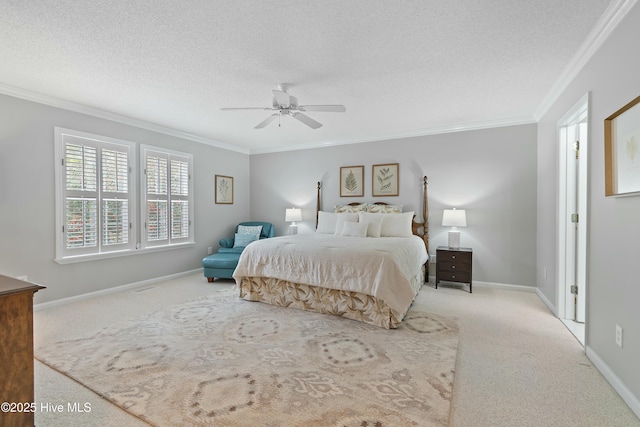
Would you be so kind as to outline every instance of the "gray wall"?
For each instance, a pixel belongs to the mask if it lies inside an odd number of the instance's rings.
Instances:
[[[636,414],[640,409],[640,369],[637,364],[640,359],[640,291],[638,271],[640,256],[640,196],[620,198],[605,198],[604,181],[604,119],[640,94],[638,42],[640,38],[640,5],[636,4],[633,8],[539,122],[538,131],[538,264],[538,287],[551,304],[557,304],[556,224],[558,176],[557,171],[557,122],[584,94],[590,92],[589,202],[587,281],[586,338],[587,354],[594,359],[600,359],[634,396]],[[624,327],[624,348],[619,348],[615,342],[615,324]],[[543,267],[549,267],[549,274],[545,281],[542,272]]]
[[[331,210],[335,204],[356,201],[374,201],[371,194],[371,165],[386,163],[400,163],[400,196],[375,199],[405,206],[404,211],[415,210],[419,219],[422,215],[422,175],[428,175],[430,239],[430,253],[434,255],[436,246],[447,244],[447,229],[441,226],[443,209],[453,207],[466,208],[468,226],[461,229],[461,245],[474,248],[474,281],[535,287],[536,283],[536,125],[532,124],[401,139],[265,154],[251,155],[251,218],[275,223],[277,234],[287,234],[289,225],[284,222],[285,207],[295,206],[303,208],[303,222],[299,228],[299,233],[312,232],[315,226],[316,182],[322,181],[322,210]],[[365,195],[362,199],[339,198],[339,176],[340,166],[365,165]]]
[[[154,132],[139,128],[0,94],[0,222],[3,227],[0,233],[0,274],[16,277],[27,275],[30,281],[45,285],[47,289],[37,293],[35,302],[40,303],[201,268],[201,258],[206,256],[208,246],[217,247],[218,239],[229,236],[238,221],[249,219],[249,155],[239,153]],[[190,153],[194,155],[195,227],[195,247],[63,265],[55,263],[54,158],[54,126],[67,128]],[[235,177],[235,196],[233,205],[215,205],[214,200],[214,174],[228,175]]]

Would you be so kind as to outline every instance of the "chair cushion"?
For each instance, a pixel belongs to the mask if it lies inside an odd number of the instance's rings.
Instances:
[[[222,247],[218,249],[218,253],[231,253],[240,254],[244,249],[244,247]]]
[[[203,258],[202,263],[203,267],[207,268],[224,269],[235,269],[237,265],[240,255],[240,253],[216,253]]]

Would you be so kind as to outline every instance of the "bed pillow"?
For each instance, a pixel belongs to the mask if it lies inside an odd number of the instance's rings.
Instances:
[[[345,222],[358,222],[358,217],[359,219],[358,213],[337,213],[336,216],[336,225],[334,230],[334,234],[339,235],[341,234],[343,226]]]
[[[403,205],[384,205],[368,204],[367,211],[367,212],[376,213],[402,213]]]
[[[340,213],[355,213],[367,211],[368,205],[369,204],[364,203],[363,204],[353,205],[335,205],[334,210],[335,212]]]
[[[367,232],[368,224],[364,224],[357,222],[345,221],[342,230],[340,234],[341,236],[358,237],[363,237],[363,238],[367,236]]]
[[[380,236],[383,237],[410,237],[412,234],[412,223],[414,212],[405,212],[407,213],[389,214],[383,215],[383,219]]]
[[[235,234],[234,243],[234,248],[243,247],[245,247],[252,242],[258,240],[259,235],[255,234],[243,234],[237,233]]]
[[[383,214],[363,212],[359,212],[359,223],[363,223],[368,225],[366,233],[367,237],[380,237],[383,218]]]
[[[255,235],[260,236],[260,235],[262,231],[262,225],[256,226],[252,226],[238,225],[238,228],[237,233],[240,234],[251,234]]]
[[[319,211],[318,214],[318,224],[316,229],[316,233],[325,234],[335,234],[337,217],[338,214],[333,212]]]

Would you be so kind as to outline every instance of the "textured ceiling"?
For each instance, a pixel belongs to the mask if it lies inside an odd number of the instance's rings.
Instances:
[[[40,1],[0,0],[0,85],[14,87],[156,124],[252,153],[330,144],[347,143],[432,133],[441,130],[534,121],[538,109],[608,8],[610,0],[394,0],[305,1],[299,0],[148,0],[108,1],[46,0]],[[252,128],[270,114],[266,111],[221,112],[220,107],[270,106],[274,87],[285,82],[301,104],[344,104],[347,113],[307,113],[325,125],[315,131],[288,117],[259,130]]]

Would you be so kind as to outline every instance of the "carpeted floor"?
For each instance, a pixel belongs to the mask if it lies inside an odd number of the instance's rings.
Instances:
[[[436,290],[432,284],[423,287],[414,304],[415,309],[459,320],[459,343],[449,425],[453,427],[519,427],[523,426],[592,427],[640,427],[640,421],[584,354],[583,348],[560,321],[554,317],[534,293],[475,286],[472,295],[464,288],[441,286]],[[101,296],[33,313],[36,348],[65,339],[70,340],[87,337],[106,326],[134,320],[172,305],[209,295],[234,286],[231,281],[206,282],[201,274],[194,274],[139,289]],[[41,404],[67,405],[70,401],[90,405],[90,411],[36,412],[36,425],[43,427],[97,426],[104,427],[143,427],[149,425],[65,376],[37,361],[35,367],[36,403]]]
[[[387,330],[342,318],[240,300],[235,290],[223,290],[212,295],[170,306],[123,325],[105,327],[82,338],[57,341],[36,348],[36,358],[87,387],[128,412],[155,426],[213,425],[218,426],[394,426],[446,426],[448,422],[458,339],[457,321],[453,318],[433,315],[412,309],[398,330]]]

